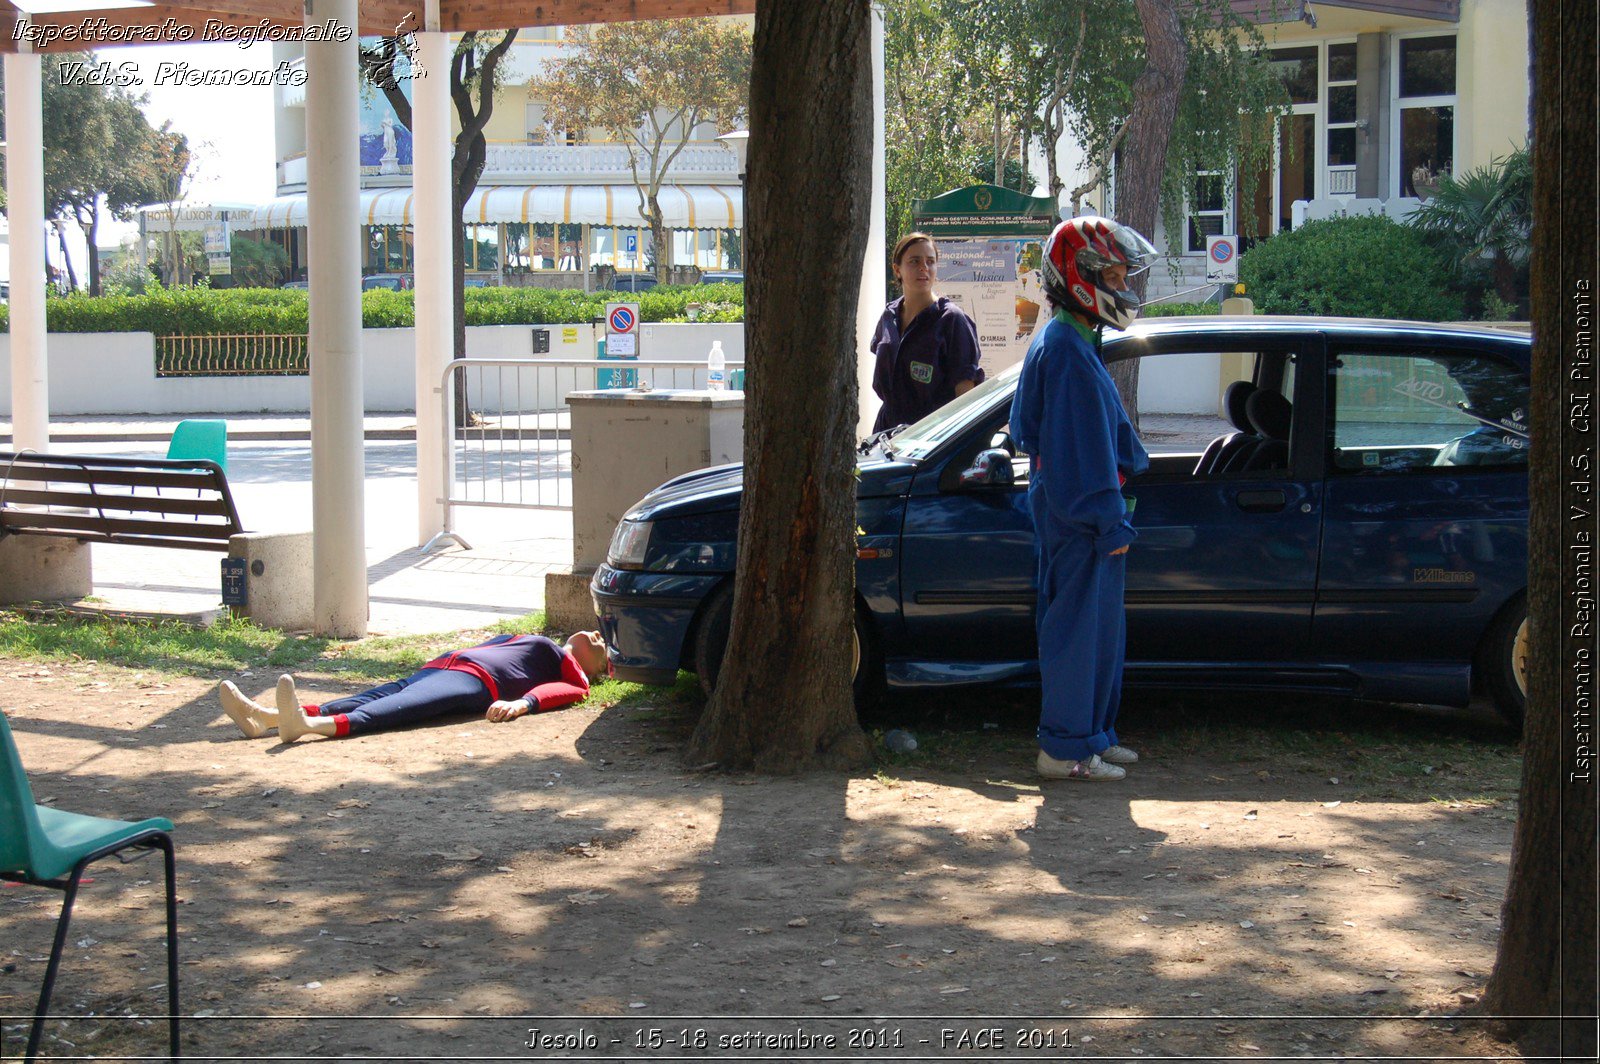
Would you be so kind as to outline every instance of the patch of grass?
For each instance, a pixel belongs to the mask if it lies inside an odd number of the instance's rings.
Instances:
[[[546,615],[544,611],[535,611],[516,618],[511,618],[497,622],[486,629],[487,635],[515,635],[535,633],[555,638],[554,633],[546,629]]]
[[[180,675],[200,675],[257,667],[288,671],[313,671],[354,675],[370,679],[389,679],[409,673],[437,654],[465,644],[460,633],[397,637],[348,642],[307,635],[287,635],[278,630],[261,628],[245,620],[223,619],[206,629],[171,621],[158,622],[43,613],[26,616],[13,611],[0,611],[0,654],[21,659],[65,661],[82,660]]]
[[[210,628],[198,628],[172,621],[154,622],[43,614],[28,616],[12,611],[0,611],[0,653],[23,659],[56,660],[89,660],[116,665],[187,674],[269,665],[291,667],[320,658],[330,641],[316,637],[292,636],[231,619],[220,621]]]

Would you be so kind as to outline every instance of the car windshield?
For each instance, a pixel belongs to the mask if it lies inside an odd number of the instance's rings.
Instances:
[[[976,418],[991,409],[998,393],[1010,394],[1022,365],[1018,363],[997,374],[894,436],[889,445],[895,456],[916,461],[924,458],[944,442],[960,434]]]

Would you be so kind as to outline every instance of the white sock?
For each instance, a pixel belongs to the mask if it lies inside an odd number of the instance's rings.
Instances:
[[[223,681],[218,688],[219,700],[224,711],[246,737],[252,739],[264,737],[268,732],[277,727],[277,713],[248,698],[231,681]]]

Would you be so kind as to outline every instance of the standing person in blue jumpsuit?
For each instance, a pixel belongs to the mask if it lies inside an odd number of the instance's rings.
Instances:
[[[591,680],[608,672],[606,645],[597,632],[579,632],[561,646],[539,635],[497,636],[481,644],[434,659],[409,676],[330,703],[302,707],[291,676],[280,677],[276,692],[276,711],[245,697],[232,682],[222,682],[218,694],[225,712],[248,738],[259,738],[276,728],[281,743],[291,743],[308,734],[336,737],[364,734],[401,727],[447,713],[481,713],[492,722],[506,722],[529,713],[549,711],[581,700],[588,695]]]
[[[1125,640],[1124,596],[1126,555],[1136,535],[1120,485],[1148,468],[1148,458],[1122,406],[1118,392],[1099,355],[1100,330],[1107,325],[1124,329],[1138,313],[1139,301],[1127,288],[1127,276],[1147,267],[1157,254],[1147,241],[1133,229],[1097,217],[1081,217],[1060,223],[1044,245],[1044,290],[1054,314],[1027,352],[1009,417],[1016,444],[1031,457],[1029,500],[1038,551],[1038,634],[1042,700],[1037,771],[1047,779],[1118,780],[1139,755],[1119,743],[1114,724],[1120,702]]]
[[[883,403],[875,421],[874,432],[916,422],[984,380],[976,329],[972,319],[957,305],[936,293],[937,251],[931,236],[915,231],[903,237],[894,248],[890,263],[903,295],[887,304],[870,344],[876,360],[872,387]]]

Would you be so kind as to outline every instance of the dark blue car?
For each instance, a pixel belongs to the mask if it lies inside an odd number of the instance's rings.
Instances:
[[[1464,706],[1480,685],[1509,720],[1520,720],[1525,697],[1529,338],[1492,329],[1360,320],[1255,317],[1152,319],[1105,341],[1107,363],[1138,359],[1141,430],[1152,456],[1150,471],[1128,483],[1138,535],[1127,561],[1127,680],[1134,685],[1327,692],[1380,700]],[[859,474],[856,631],[858,691],[1036,680],[1034,543],[1026,502],[1027,458],[1015,450],[1006,424],[1017,374],[1014,366],[921,421],[863,449]],[[742,469],[726,465],[681,476],[653,491],[626,515],[590,588],[618,677],[667,683],[684,667],[712,686],[727,642]]]

